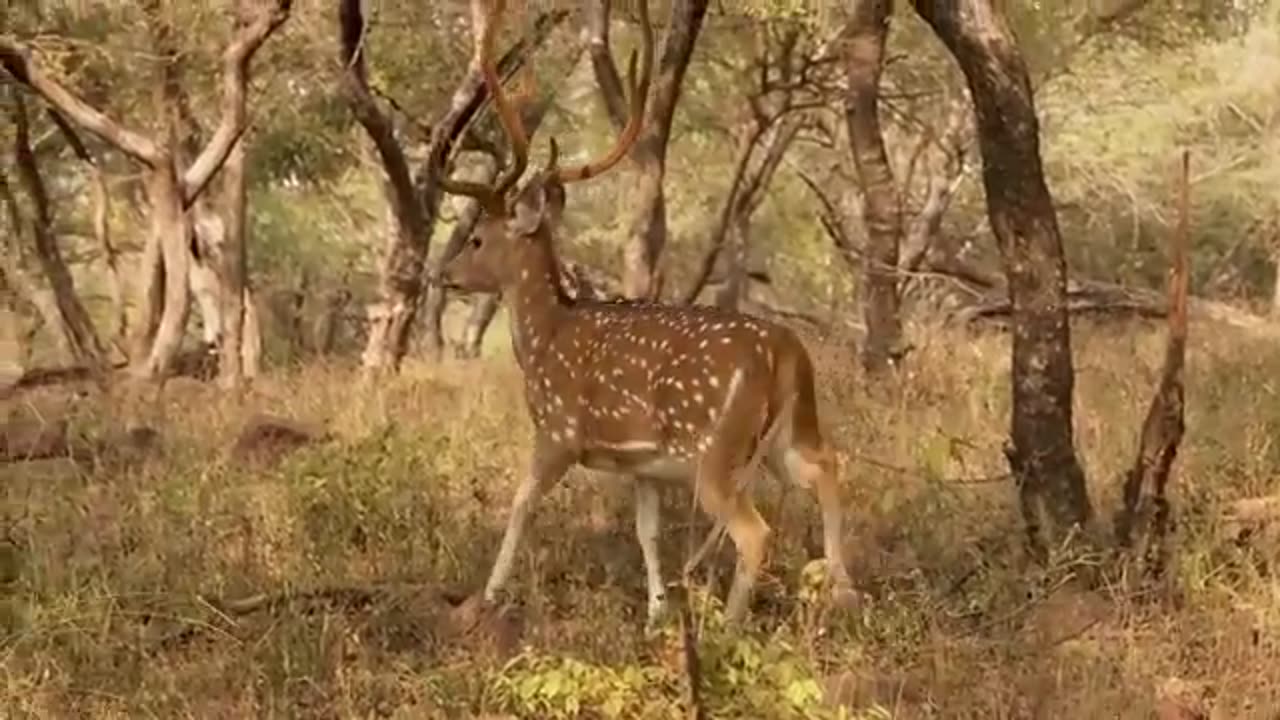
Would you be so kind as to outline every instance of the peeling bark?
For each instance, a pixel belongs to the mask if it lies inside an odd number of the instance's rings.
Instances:
[[[1021,507],[1032,551],[1042,559],[1047,552],[1046,539],[1054,545],[1075,527],[1088,525],[1093,515],[1083,472],[1074,449],[1073,418],[1074,374],[1066,298],[1066,263],[1054,206],[1044,178],[1039,148],[1039,128],[1026,66],[1007,23],[988,0],[972,0],[950,4],[914,0],[915,8],[955,57],[966,78],[975,109],[990,224],[994,232],[1006,274],[1013,316],[1011,441],[1005,452],[1020,489]]]

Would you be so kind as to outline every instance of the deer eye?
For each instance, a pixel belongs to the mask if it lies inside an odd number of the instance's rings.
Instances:
[[[473,236],[470,241],[470,245],[474,248],[478,249],[482,244],[482,240],[477,236]]]

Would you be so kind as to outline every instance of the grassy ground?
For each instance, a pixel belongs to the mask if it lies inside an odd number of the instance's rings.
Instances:
[[[631,526],[630,488],[622,479],[576,471],[542,505],[511,585],[515,604],[477,633],[458,637],[450,621],[453,602],[483,583],[530,440],[517,373],[511,361],[498,355],[475,363],[416,366],[372,392],[359,390],[349,369],[314,365],[264,378],[243,402],[223,398],[211,387],[175,382],[158,402],[31,393],[9,403],[8,414],[69,414],[87,433],[131,419],[162,429],[161,451],[144,459],[106,457],[85,466],[58,461],[0,468],[0,689],[4,717],[679,717],[684,689],[672,633],[648,640],[642,635],[643,573]],[[1280,586],[1274,577],[1278,546],[1219,541],[1223,507],[1235,499],[1280,491],[1280,349],[1195,327],[1188,374],[1188,431],[1174,480],[1179,522],[1174,567],[1160,586],[1142,582],[1125,561],[1081,548],[1063,548],[1046,568],[1027,563],[1001,452],[1008,414],[1006,338],[920,330],[909,372],[893,387],[868,389],[840,346],[815,346],[831,433],[846,454],[852,570],[872,600],[851,615],[834,614],[811,589],[805,561],[819,556],[819,525],[811,498],[769,480],[759,485],[763,512],[775,529],[774,550],[749,634],[726,632],[705,600],[702,658],[712,717],[835,717],[842,702],[844,717],[1152,717],[1159,689],[1179,680],[1190,693],[1205,686],[1222,718],[1275,718],[1280,707]],[[1080,326],[1077,333],[1078,442],[1100,514],[1107,523],[1156,377],[1162,342],[1159,332]],[[234,462],[226,451],[247,416],[259,410],[322,423],[333,436],[272,466]],[[687,553],[689,493],[673,486],[664,498],[666,570],[673,575]],[[733,555],[726,547],[716,557],[716,592],[722,592]]]

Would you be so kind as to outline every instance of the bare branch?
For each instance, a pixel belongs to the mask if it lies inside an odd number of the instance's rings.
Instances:
[[[211,139],[200,154],[187,169],[182,178],[182,192],[185,206],[190,206],[205,188],[247,128],[247,92],[249,65],[252,58],[268,37],[288,19],[293,0],[272,0],[272,6],[259,9],[256,17],[242,27],[223,54],[223,91],[221,120]]]
[[[162,162],[162,152],[151,139],[127,128],[117,121],[87,103],[46,73],[35,60],[32,48],[0,36],[0,64],[11,77],[35,91],[47,102],[79,125],[135,160],[151,167]]]

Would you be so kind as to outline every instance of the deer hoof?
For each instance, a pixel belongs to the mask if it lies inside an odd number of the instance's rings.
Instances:
[[[858,591],[848,584],[838,584],[832,588],[832,605],[843,610],[853,610],[859,608],[866,602],[867,598],[865,594]]]

